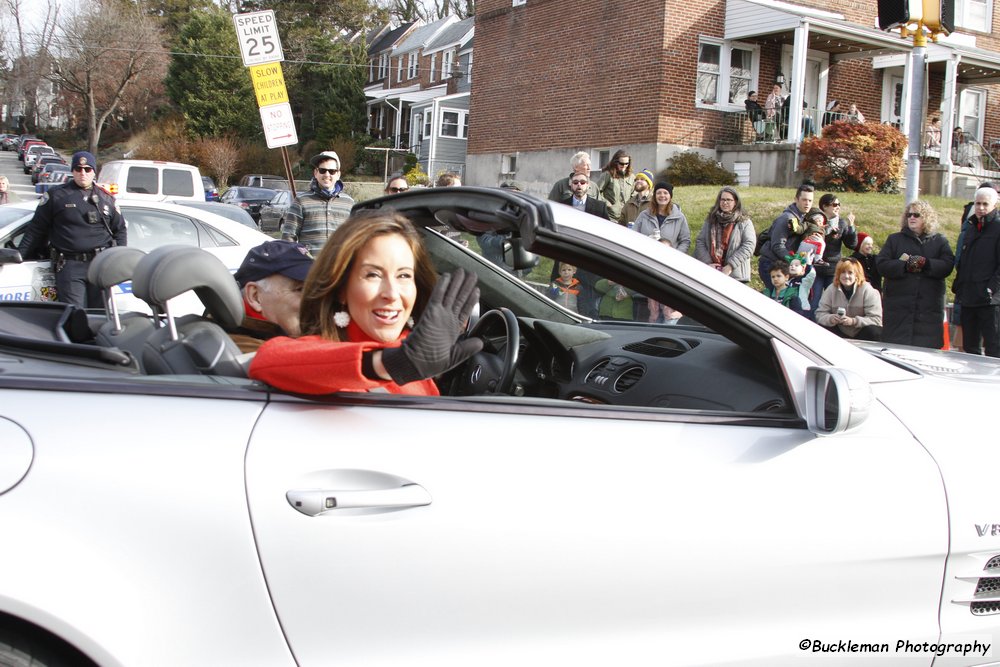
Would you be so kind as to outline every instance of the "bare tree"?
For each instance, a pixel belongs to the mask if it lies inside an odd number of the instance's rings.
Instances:
[[[161,35],[153,20],[132,4],[115,0],[103,2],[100,11],[81,10],[65,21],[54,68],[48,78],[59,86],[67,101],[75,100],[82,108],[89,151],[96,154],[102,131],[111,116],[118,111],[129,91],[151,77],[162,79],[169,60],[168,54],[162,47]]]
[[[18,116],[21,130],[35,129],[38,120],[39,98],[39,82],[48,71],[51,61],[49,53],[59,14],[59,7],[54,0],[45,0],[42,13],[38,11],[39,0],[32,0],[35,15],[40,17],[42,25],[29,26],[26,21],[26,11],[22,0],[0,0],[0,17],[4,18],[3,25],[11,27],[0,47],[0,56],[5,60],[3,70],[8,117]]]

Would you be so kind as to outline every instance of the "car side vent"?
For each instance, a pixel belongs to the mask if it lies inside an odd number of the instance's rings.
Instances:
[[[645,370],[639,366],[632,366],[619,376],[615,382],[614,387],[615,391],[622,393],[633,387],[645,374]]]
[[[676,357],[688,351],[699,344],[701,341],[682,339],[658,337],[628,344],[622,348],[625,351],[641,354],[646,356],[661,357]]]
[[[969,598],[954,601],[960,603],[968,603],[972,614],[977,616],[996,615],[1000,614],[1000,554],[990,558],[984,567],[984,575],[977,578],[969,577],[958,577],[966,581],[976,580],[976,586],[974,594]]]

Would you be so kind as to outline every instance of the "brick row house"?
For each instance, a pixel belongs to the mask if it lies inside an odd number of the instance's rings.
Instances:
[[[789,186],[803,179],[796,169],[801,132],[791,131],[769,143],[755,143],[743,104],[750,90],[759,91],[762,105],[775,82],[783,82],[783,93],[791,96],[787,128],[819,129],[827,104],[836,98],[846,107],[855,102],[868,120],[892,123],[907,133],[909,100],[922,100],[925,118],[941,117],[941,146],[929,152],[922,168],[922,190],[962,196],[995,166],[994,153],[1000,153],[1000,38],[993,36],[994,0],[956,0],[956,32],[928,46],[924,90],[911,91],[909,74],[912,39],[877,29],[877,3],[866,0],[808,0],[797,3],[770,0],[638,0],[624,7],[600,0],[478,0],[476,20],[477,47],[467,164],[467,182],[489,186],[514,177],[534,193],[546,193],[553,182],[568,173],[569,156],[580,150],[590,151],[596,171],[618,147],[629,150],[637,167],[663,170],[677,151],[696,150],[721,162],[747,184]],[[960,125],[968,142],[979,147],[978,164],[958,164],[950,130]]]
[[[412,23],[387,31],[373,41],[369,49],[370,72],[369,83],[365,90],[368,105],[369,131],[375,137],[389,140],[394,148],[414,153],[424,171],[433,178],[443,171],[456,171],[464,177],[467,147],[474,20],[451,16],[428,24]]]

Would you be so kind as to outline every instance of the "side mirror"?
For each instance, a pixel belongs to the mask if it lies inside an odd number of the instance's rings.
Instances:
[[[24,261],[19,251],[20,250],[10,248],[0,248],[0,265],[11,264],[20,264]]]
[[[869,385],[862,377],[851,371],[833,367],[811,367],[806,370],[806,388],[805,397],[807,425],[810,431],[817,435],[832,435],[845,432],[858,426],[866,420],[870,412],[874,397]]]

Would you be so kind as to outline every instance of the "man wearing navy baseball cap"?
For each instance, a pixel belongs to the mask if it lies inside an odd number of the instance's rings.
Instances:
[[[126,224],[111,195],[94,184],[97,163],[93,155],[85,150],[74,153],[71,160],[72,180],[51,189],[42,196],[18,248],[24,260],[41,259],[39,255],[47,246],[51,247],[50,255],[56,280],[57,297],[59,301],[92,308],[103,307],[103,300],[97,287],[87,282],[87,273],[90,261],[99,253],[110,247],[127,244]]]
[[[303,284],[313,263],[313,258],[305,246],[291,241],[277,240],[266,242],[250,250],[234,277],[239,285],[243,296],[245,313],[244,320],[238,328],[229,331],[230,336],[244,353],[253,352],[265,341],[276,336],[296,336],[300,335],[299,314]]]

